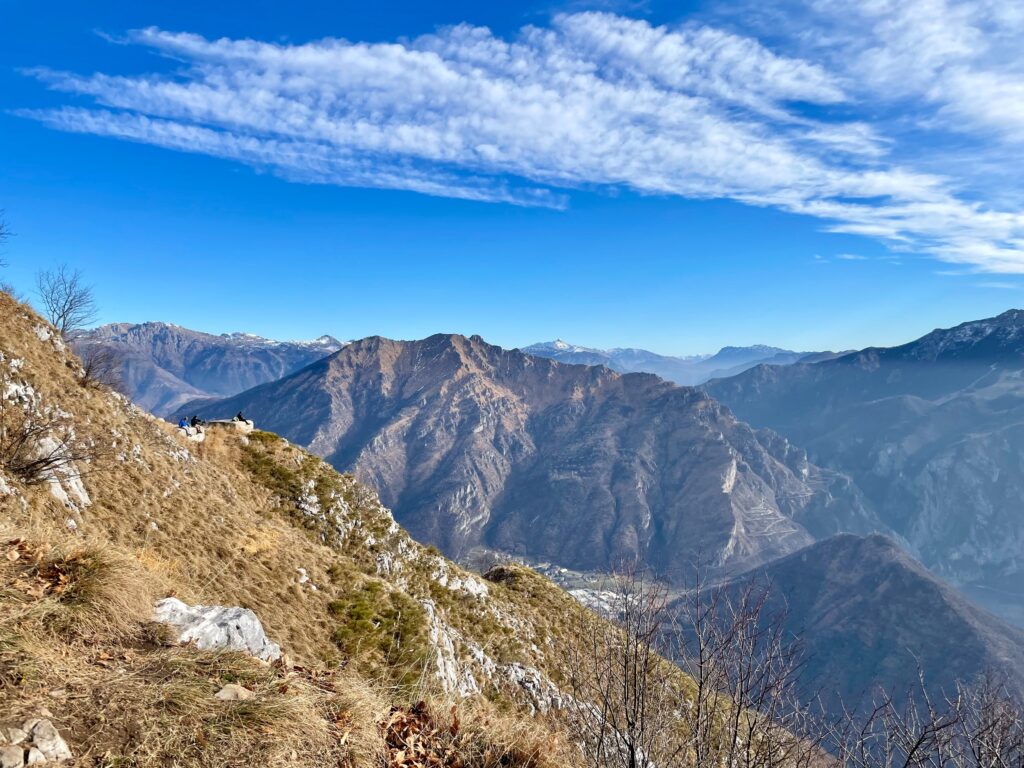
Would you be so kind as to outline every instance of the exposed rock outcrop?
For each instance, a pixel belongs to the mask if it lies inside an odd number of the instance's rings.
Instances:
[[[188,605],[176,598],[171,597],[158,601],[154,616],[155,620],[172,625],[178,632],[178,641],[184,643],[194,642],[199,649],[221,649],[242,651],[265,661],[277,660],[281,654],[280,647],[268,639],[258,618],[253,611],[239,607]]]
[[[44,763],[61,763],[73,758],[72,752],[63,737],[49,719],[34,717],[24,721],[19,725],[0,726],[0,768],[20,768],[24,765],[30,765]]]

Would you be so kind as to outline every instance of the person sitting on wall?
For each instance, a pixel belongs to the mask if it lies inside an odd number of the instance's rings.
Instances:
[[[182,416],[179,421],[177,426],[187,431],[189,427],[188,419],[184,416]]]
[[[245,422],[247,421],[244,416],[241,410],[235,415],[234,420],[237,421],[241,422]]]
[[[196,415],[194,415],[190,421],[190,425],[195,428],[201,427],[205,422]]]

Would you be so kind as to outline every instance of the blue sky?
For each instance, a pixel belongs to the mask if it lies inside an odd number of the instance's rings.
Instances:
[[[3,277],[28,290],[35,270],[62,262],[81,268],[95,285],[105,321],[158,319],[213,332],[244,330],[278,338],[387,336],[414,339],[437,331],[475,333],[507,347],[558,337],[590,346],[637,346],[678,354],[712,351],[723,344],[769,343],[804,350],[905,342],[929,330],[1024,305],[1024,196],[1019,181],[1024,133],[1024,9],[994,0],[873,0],[852,6],[832,0],[763,4],[686,2],[448,3],[291,3],[51,4],[45,14],[26,2],[0,0],[0,202],[12,231]]]

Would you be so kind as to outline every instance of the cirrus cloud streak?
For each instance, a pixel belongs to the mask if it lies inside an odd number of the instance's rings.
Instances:
[[[99,73],[85,76],[39,68],[29,72],[53,89],[88,98],[91,104],[20,112],[57,129],[108,136],[234,160],[297,181],[408,190],[426,194],[531,206],[565,207],[573,189],[606,187],[698,199],[723,198],[822,219],[827,229],[877,238],[892,246],[989,272],[1024,272],[1024,214],[998,210],[957,194],[954,180],[897,162],[889,139],[868,121],[848,117],[858,112],[849,78],[813,61],[774,53],[754,38],[695,23],[669,28],[612,14],[588,12],[556,16],[547,28],[525,27],[512,40],[463,24],[402,43],[363,43],[332,39],[297,45],[205,37],[150,28],[130,33],[128,43],[148,47],[182,63],[174,73],[122,76]]]

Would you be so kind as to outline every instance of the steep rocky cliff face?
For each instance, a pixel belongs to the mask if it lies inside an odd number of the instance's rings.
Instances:
[[[841,702],[852,708],[869,707],[880,686],[899,698],[916,689],[920,670],[936,702],[955,688],[956,680],[973,680],[986,671],[995,671],[1015,694],[1024,695],[1024,632],[971,604],[885,537],[841,534],[813,545],[734,580],[725,587],[738,595],[752,579],[759,589],[769,589],[767,616],[785,615],[785,629],[799,639],[807,660],[800,672],[805,690],[818,692],[834,712]]]
[[[700,561],[730,573],[797,549],[825,532],[876,527],[846,479],[811,465],[803,452],[776,435],[751,430],[705,393],[675,386],[647,374],[621,375],[605,368],[563,364],[492,346],[477,337],[438,335],[421,341],[401,342],[376,337],[355,342],[334,355],[284,379],[200,409],[211,418],[243,410],[262,425],[304,445],[339,468],[351,471],[378,491],[413,535],[459,557],[479,544],[584,570],[607,568],[638,556],[670,578],[683,579],[687,568]]]
[[[341,348],[342,343],[328,335],[306,342],[279,342],[247,334],[207,334],[164,323],[151,322],[140,324],[119,323],[104,326],[75,336],[74,347],[86,357],[97,348],[108,350],[115,356],[118,371],[125,385],[125,391],[135,402],[153,413],[168,415],[185,401],[203,397],[224,397],[284,376]]]
[[[888,349],[868,349],[830,361],[779,368],[762,366],[732,378],[708,383],[707,390],[749,423],[777,431],[807,449],[814,462],[850,475],[884,522],[902,537],[927,567],[963,586],[974,597],[1018,623],[1024,623],[1024,427],[1024,312],[1013,310],[994,318],[936,331],[910,344]]]

